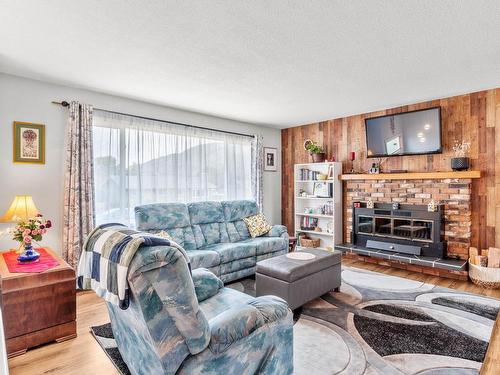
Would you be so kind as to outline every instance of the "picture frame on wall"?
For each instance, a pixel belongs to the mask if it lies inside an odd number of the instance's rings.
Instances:
[[[45,164],[45,125],[32,123],[15,121],[13,124],[13,163],[38,164]]]
[[[264,147],[264,171],[277,171],[277,162],[278,164],[277,155],[277,149],[275,148],[268,147]]]

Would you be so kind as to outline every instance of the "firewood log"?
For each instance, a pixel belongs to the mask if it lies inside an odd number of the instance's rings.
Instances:
[[[500,267],[500,249],[498,248],[496,248],[490,247],[488,253],[488,267]]]
[[[476,258],[474,258],[478,255],[478,251],[477,248],[473,247],[470,247],[469,250],[469,255],[470,261],[472,264],[476,264]]]

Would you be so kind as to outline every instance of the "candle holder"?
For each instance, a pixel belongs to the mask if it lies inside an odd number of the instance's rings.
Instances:
[[[352,150],[349,154],[349,159],[351,162],[351,169],[350,173],[353,174],[355,174],[354,168],[355,152],[353,151]]]

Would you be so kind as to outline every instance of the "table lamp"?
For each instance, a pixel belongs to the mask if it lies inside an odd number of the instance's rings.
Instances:
[[[38,210],[31,196],[23,195],[19,195],[14,198],[14,200],[4,215],[4,216],[0,218],[0,222],[11,223],[16,223],[21,221],[25,221],[38,215]],[[18,253],[22,251],[21,249],[24,243],[24,252],[18,256],[18,262],[29,262],[38,260],[40,254],[33,249],[31,242],[29,243],[20,242]]]
[[[17,222],[21,220],[28,220],[28,219],[36,216],[39,212],[33,200],[32,196],[24,195],[19,195],[14,198],[14,200],[6,212],[3,217],[0,218],[0,222],[8,223]]]

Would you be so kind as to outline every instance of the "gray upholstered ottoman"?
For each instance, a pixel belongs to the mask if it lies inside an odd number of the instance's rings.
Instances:
[[[311,260],[301,260],[291,259],[283,255],[263,260],[257,263],[256,274],[256,296],[269,295],[275,295],[285,299],[288,303],[290,308],[294,309],[332,290],[338,290],[341,284],[341,251],[330,252],[312,248],[300,251],[315,254],[316,257]]]

